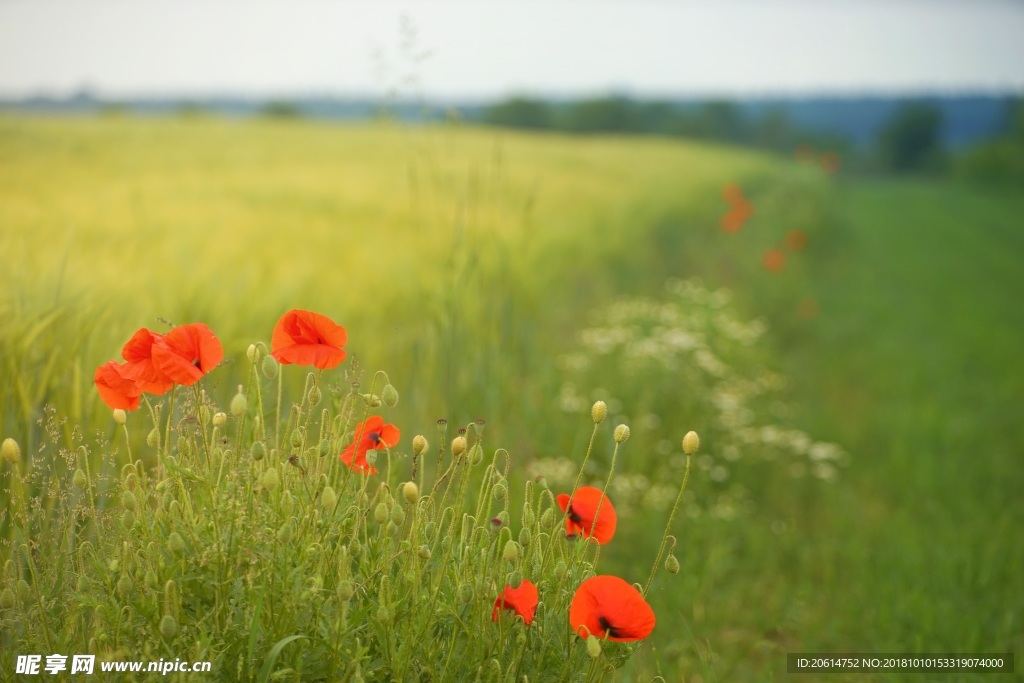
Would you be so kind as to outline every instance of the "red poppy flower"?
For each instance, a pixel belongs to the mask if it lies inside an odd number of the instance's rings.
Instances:
[[[500,610],[505,609],[512,610],[522,618],[525,625],[529,626],[533,621],[539,598],[537,587],[528,580],[523,580],[520,586],[514,589],[507,585],[495,601],[492,613],[492,621],[498,621]]]
[[[833,151],[824,151],[820,157],[820,165],[823,171],[829,174],[835,174],[840,168],[841,164],[841,160],[838,154]]]
[[[136,381],[142,392],[158,395],[165,393],[173,386],[173,381],[155,367],[152,356],[152,351],[154,344],[162,342],[164,336],[143,328],[135,333],[122,349],[122,356],[126,362],[121,373],[126,377]]]
[[[111,409],[135,410],[139,405],[142,391],[135,381],[122,375],[124,366],[113,360],[98,367],[94,374],[94,380],[101,398]]]
[[[381,416],[372,416],[356,427],[354,432],[356,440],[345,449],[340,455],[341,461],[351,469],[370,475],[377,473],[377,469],[366,461],[366,452],[371,449],[395,447],[400,439],[400,430],[392,424],[384,424]]]
[[[173,382],[184,386],[191,386],[223,360],[223,349],[219,340],[207,326],[201,323],[195,323],[176,327],[153,342],[151,351],[153,364],[157,370]]]
[[[576,591],[569,610],[569,621],[571,626],[581,638],[593,636],[619,642],[634,641],[644,639],[653,631],[656,620],[653,610],[635,587],[619,577],[608,575],[598,575],[585,580]]]
[[[570,495],[560,493],[557,497],[558,506],[568,514],[566,521],[566,535],[573,536],[581,534],[585,538],[592,538],[602,544],[609,542],[614,535],[617,525],[617,515],[609,498],[598,489],[588,486],[578,488],[570,501]],[[600,511],[597,510],[600,500]]]
[[[342,348],[347,341],[347,331],[325,316],[305,310],[291,310],[279,319],[272,336],[272,355],[280,364],[312,365],[320,369],[332,369],[344,360],[346,353]]]
[[[797,251],[801,250],[806,247],[808,238],[806,233],[804,231],[797,229],[793,229],[788,232],[785,239],[786,246],[792,250]]]
[[[729,183],[722,187],[722,195],[726,202],[733,205],[744,201],[742,189],[740,186],[734,183]]]
[[[778,249],[773,248],[766,251],[762,258],[763,267],[770,272],[779,272],[784,268],[786,260],[786,254]]]

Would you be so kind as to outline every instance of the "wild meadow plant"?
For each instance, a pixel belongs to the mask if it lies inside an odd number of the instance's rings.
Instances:
[[[346,356],[347,331],[323,315],[294,309],[279,319],[268,348],[262,341],[249,346],[244,379],[224,410],[203,387],[207,373],[224,372],[222,343],[204,323],[179,325],[162,334],[141,328],[123,345],[122,359],[98,367],[93,380],[117,427],[113,442],[74,431],[74,449],[62,447],[64,422],[50,411],[43,426],[51,436],[35,453],[23,453],[13,438],[3,441],[0,606],[0,671],[12,672],[17,654],[90,653],[100,660],[209,661],[217,680],[430,681],[600,681],[622,667],[656,626],[655,608],[645,598],[658,569],[679,572],[671,529],[700,440],[693,431],[683,437],[677,495],[649,575],[621,577],[599,573],[601,551],[613,553],[618,514],[608,493],[631,429],[623,423],[613,428],[614,449],[601,487],[580,485],[596,438],[606,421],[609,406],[598,400],[590,409],[593,431],[571,487],[553,492],[544,478],[510,481],[511,454],[485,448],[483,419],[453,430],[442,418],[430,438],[418,433],[403,448],[401,428],[386,421],[400,396],[384,371],[374,372],[367,387],[354,361],[336,375]],[[282,401],[284,382],[303,381],[301,401],[288,406]],[[131,431],[145,430],[145,453],[131,452]],[[522,487],[522,506],[511,509],[512,486]],[[311,367],[304,375],[294,374],[288,365]]]

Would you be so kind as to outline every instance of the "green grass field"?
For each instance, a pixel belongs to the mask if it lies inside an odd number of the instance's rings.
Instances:
[[[1021,310],[1024,198],[941,183],[830,178],[810,168],[742,151],[656,139],[573,138],[448,127],[418,129],[251,121],[110,119],[0,119],[0,289],[3,432],[34,454],[48,437],[35,423],[52,404],[70,441],[76,422],[109,437],[113,427],[91,384],[92,369],[117,355],[128,334],[162,316],[178,323],[206,321],[224,341],[228,361],[241,365],[249,342],[267,340],[277,316],[292,306],[322,311],[349,328],[349,350],[366,370],[385,369],[403,397],[393,417],[405,435],[431,434],[437,416],[461,423],[485,416],[490,444],[508,446],[528,477],[542,464],[582,457],[593,398],[609,399],[616,420],[634,425],[618,470],[637,490],[617,541],[601,552],[608,569],[639,582],[646,577],[668,510],[650,500],[658,482],[679,475],[671,456],[687,429],[699,430],[709,459],[694,471],[684,515],[674,524],[681,574],[658,577],[651,595],[659,627],[627,668],[622,680],[754,681],[785,677],[785,653],[789,652],[1024,652],[1024,551],[1017,539],[1023,520],[1019,406],[1024,394],[1024,367],[1015,356],[1024,327]],[[729,366],[727,379],[692,370],[690,356],[673,357],[675,365],[631,365],[627,356],[592,354],[585,369],[569,370],[563,360],[617,325],[654,336],[661,322],[615,322],[614,302],[641,312],[664,300],[666,280],[696,277],[734,292],[729,306],[693,294],[672,310]],[[834,477],[803,476],[804,465],[768,438],[743,441],[714,404],[737,393],[747,396],[755,427],[804,430],[815,440],[837,443],[847,454]],[[754,219],[735,236],[720,231],[721,186],[740,182],[755,207]],[[777,275],[762,269],[761,254],[797,227],[810,238]],[[730,339],[732,309],[739,320],[764,318],[769,330],[754,348]],[[230,367],[211,376],[217,400],[227,403],[243,370]],[[780,372],[786,384],[769,397],[751,390],[763,368]],[[603,480],[611,437],[598,444],[592,477]],[[920,680],[912,676],[830,676],[829,680]],[[806,299],[816,302],[817,316],[797,314]],[[988,680],[962,673],[940,680]]]

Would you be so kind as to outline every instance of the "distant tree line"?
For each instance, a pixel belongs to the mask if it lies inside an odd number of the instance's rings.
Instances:
[[[549,130],[570,133],[625,133],[661,135],[720,141],[763,148],[788,153],[800,144],[845,151],[850,145],[845,138],[838,135],[802,129],[791,122],[782,108],[767,108],[756,115],[746,114],[738,104],[727,100],[715,100],[687,105],[665,101],[644,101],[615,95],[564,102],[550,102],[542,99],[522,96],[511,97],[484,108],[481,114],[481,122],[490,125],[532,130]]]

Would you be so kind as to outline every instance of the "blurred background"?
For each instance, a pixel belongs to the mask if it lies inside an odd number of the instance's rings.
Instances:
[[[659,575],[650,594],[659,625],[621,680],[744,681],[785,677],[787,652],[971,652],[1024,654],[1024,558],[1020,340],[1024,331],[1024,4],[1010,0],[805,0],[473,2],[0,1],[0,422],[31,454],[48,435],[111,437],[113,425],[90,380],[138,327],[204,321],[222,338],[229,363],[209,378],[225,404],[242,376],[247,345],[268,338],[278,317],[293,306],[321,311],[348,328],[350,358],[368,374],[386,369],[402,400],[389,418],[407,435],[433,435],[439,416],[455,424],[486,418],[488,443],[510,449],[518,477],[546,476],[553,489],[570,487],[590,433],[589,406],[599,398],[634,431],[612,485],[621,535],[601,553],[604,570],[643,582],[682,475],[680,439],[691,428],[702,434],[702,452],[674,530],[681,573]],[[587,477],[603,484],[612,443],[604,432]]]

